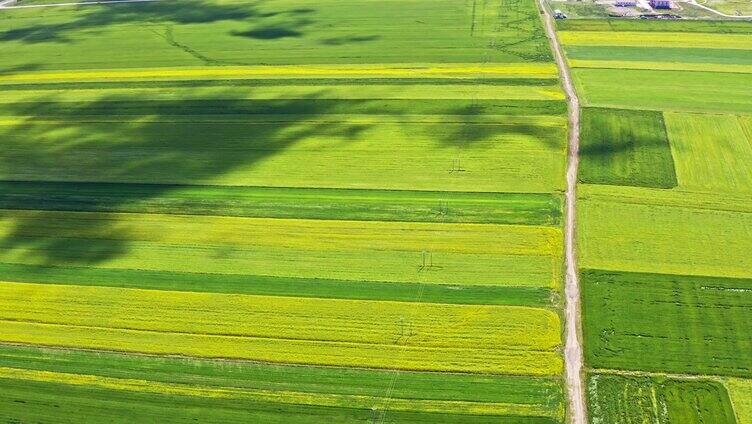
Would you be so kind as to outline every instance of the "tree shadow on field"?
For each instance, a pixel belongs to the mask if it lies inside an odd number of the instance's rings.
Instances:
[[[285,38],[299,38],[304,34],[300,31],[280,26],[268,26],[246,31],[235,31],[231,32],[233,35],[263,40],[271,40]]]
[[[562,126],[553,127],[544,123],[534,122],[536,115],[544,115],[549,113],[535,108],[516,110],[509,110],[518,108],[506,108],[495,105],[488,107],[476,104],[454,108],[447,112],[454,117],[447,127],[447,131],[440,135],[439,140],[443,146],[463,148],[489,148],[500,142],[501,136],[508,138],[518,136],[531,137],[537,142],[544,146],[554,149],[563,149],[566,145],[566,128]],[[516,116],[529,122],[518,122]],[[492,118],[486,120],[484,116]]]
[[[437,147],[449,149],[462,145],[484,150],[502,134],[522,134],[563,144],[563,137],[550,134],[550,128],[512,123],[508,125],[479,125],[488,110],[475,108],[471,100],[445,102],[433,100],[420,102],[401,99],[339,99],[339,92],[321,88],[293,98],[254,96],[258,81],[178,81],[135,83],[151,88],[164,84],[157,98],[143,98],[139,93],[107,95],[89,101],[61,101],[56,84],[36,91],[44,94],[23,101],[0,103],[0,114],[7,123],[0,126],[0,178],[10,181],[70,182],[75,189],[75,182],[150,184],[149,190],[127,190],[113,186],[118,195],[108,200],[108,211],[125,211],[125,206],[166,195],[186,184],[222,184],[222,177],[248,169],[291,148],[305,139],[315,138],[318,142],[304,145],[307,151],[337,149],[344,143],[358,142],[375,120],[348,120],[342,115],[437,115],[427,127],[407,118],[401,135],[410,140],[416,131],[428,130]],[[19,206],[6,207],[14,211],[0,212],[0,220],[4,221],[0,232],[1,261],[19,261],[51,266],[92,265],[124,256],[139,237],[130,235],[138,229],[118,219],[118,215],[54,212],[54,207],[22,202]],[[168,97],[176,83],[183,84],[178,99]],[[93,89],[107,83],[89,83]],[[75,88],[86,88],[85,82]]]
[[[301,8],[279,11],[270,11],[263,7],[261,1],[242,3],[220,3],[202,0],[182,0],[178,3],[168,0],[92,6],[84,6],[69,15],[71,19],[60,22],[44,23],[36,21],[31,25],[13,28],[0,33],[0,41],[21,41],[29,43],[54,42],[72,42],[72,33],[96,34],[111,25],[132,24],[147,26],[156,25],[202,24],[233,21],[247,23],[253,25],[264,25],[263,21],[273,18],[277,21],[274,26],[280,34],[284,31],[297,31],[313,22],[296,17],[311,14],[315,10]],[[254,28],[251,32],[262,30]],[[236,35],[244,36],[242,32]]]
[[[332,46],[337,46],[354,43],[362,43],[379,40],[382,37],[378,35],[361,36],[357,35],[351,35],[349,36],[334,37],[321,40],[320,44]]]
[[[280,153],[302,140],[314,136],[335,144],[356,137],[367,125],[322,118],[341,108],[338,101],[322,99],[320,92],[296,99],[234,100],[240,88],[228,88],[228,95],[214,94],[211,98],[184,100],[140,100],[111,96],[88,102],[56,102],[52,97],[40,97],[35,101],[0,105],[4,114],[15,113],[19,123],[1,127],[0,171],[5,179],[20,181],[92,181],[155,184],[147,193],[123,191],[117,198],[118,205],[158,196],[176,188],[174,184],[201,183],[250,166]],[[0,217],[6,227],[0,240],[4,254],[42,265],[91,265],[119,257],[128,253],[130,228],[114,215],[62,213],[40,210],[5,211]],[[354,105],[351,99],[345,107]],[[253,120],[261,114],[265,118]]]

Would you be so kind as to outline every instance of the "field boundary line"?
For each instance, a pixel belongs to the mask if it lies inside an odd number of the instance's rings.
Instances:
[[[72,6],[95,5],[107,4],[124,3],[154,2],[163,0],[99,0],[97,1],[71,2],[65,3],[36,4],[29,5],[9,6],[3,6],[9,2],[0,3],[0,9],[21,9],[30,8],[53,7]]]
[[[565,307],[566,339],[564,352],[570,423],[575,424],[587,424],[587,415],[583,379],[583,351],[581,341],[581,321],[580,288],[575,249],[575,234],[576,188],[579,163],[580,105],[563,52],[557,36],[553,19],[543,0],[539,0],[540,7],[546,32],[551,44],[569,106],[569,148],[566,181],[567,181],[565,197],[566,202],[565,233],[564,241],[566,270],[565,289]]]

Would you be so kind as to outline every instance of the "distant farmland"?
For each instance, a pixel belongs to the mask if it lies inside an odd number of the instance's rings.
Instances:
[[[566,419],[562,352],[562,194],[566,162],[567,104],[534,1],[275,1],[191,0],[1,11],[0,102],[0,419],[9,422],[47,422],[484,423],[555,424]]]
[[[750,423],[752,344],[750,333],[752,302],[752,177],[752,132],[750,126],[752,91],[752,23],[708,22],[570,21],[559,26],[581,95],[585,101],[578,209],[579,239],[586,363],[589,369],[588,390],[591,422]]]

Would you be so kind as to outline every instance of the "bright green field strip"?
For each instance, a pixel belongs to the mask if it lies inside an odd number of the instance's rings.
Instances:
[[[558,375],[563,369],[559,352],[561,327],[558,315],[547,309],[507,306],[456,305],[382,301],[342,300],[159,291],[102,287],[5,283],[0,286],[0,342],[200,357],[245,359],[267,362],[414,370],[531,375]]]
[[[679,275],[633,273],[595,270],[585,270],[581,273],[583,284],[583,308],[586,360],[591,367],[693,374],[706,374],[748,377],[752,375],[752,338],[747,330],[752,319],[752,279],[735,279],[715,277],[694,277]]]
[[[578,196],[586,201],[612,202],[639,205],[661,205],[667,207],[683,208],[709,211],[712,210],[733,212],[752,213],[752,202],[749,195],[719,192],[701,192],[685,191],[680,188],[669,190],[640,187],[635,187],[581,184],[578,188]]]
[[[654,112],[608,109],[585,108],[582,112],[582,129],[580,153],[581,165],[579,172],[579,181],[583,183],[671,188],[677,184],[673,158],[667,137],[663,116],[660,112]]]
[[[427,62],[482,62],[551,61],[551,54],[534,2],[504,3],[503,7],[491,8],[488,25],[496,31],[484,31],[477,8],[473,17],[473,2],[446,2],[439,4],[425,0],[395,1],[322,1],[314,5],[304,0],[276,0],[259,5],[240,1],[208,1],[192,0],[181,4],[180,10],[169,4],[140,3],[72,8],[20,9],[4,11],[5,22],[0,24],[0,40],[4,45],[3,65],[13,68],[78,69],[112,67],[285,64],[314,63],[390,63],[410,61]]]
[[[666,113],[665,118],[673,155],[676,160],[676,168],[680,186],[687,190],[700,191],[720,191],[736,193],[752,193],[752,133],[748,133],[744,125],[750,118],[743,119],[734,115],[705,115],[681,113]]]
[[[752,113],[752,92],[749,88],[752,84],[752,74],[736,73],[721,73],[678,71],[628,70],[618,69],[583,69],[574,69],[573,74],[579,92],[587,105],[593,106],[650,110],[687,111],[707,112],[716,111],[728,113]],[[630,89],[624,90],[625,85]]]
[[[559,284],[562,246],[561,230],[549,227],[465,224],[411,223],[220,217],[177,215],[130,214],[6,210],[0,230],[2,250],[0,257],[1,262],[37,265],[88,265],[107,268],[157,270],[224,274],[228,273],[287,277],[365,281],[416,282],[457,285],[512,286],[557,288]]]
[[[522,100],[563,100],[565,96],[558,85],[544,86],[469,84],[458,82],[451,85],[432,86],[427,84],[413,85],[407,84],[389,85],[385,84],[351,85],[262,85],[255,87],[230,86],[208,87],[175,87],[168,90],[162,87],[150,88],[117,88],[67,89],[55,92],[47,90],[13,90],[3,94],[2,103],[8,103],[36,101],[45,95],[45,101],[68,102],[98,101],[104,99],[120,99],[137,98],[141,101],[150,100],[186,100],[218,99],[239,100],[266,99],[306,99],[310,98],[347,99],[495,99]]]
[[[739,21],[701,20],[697,21],[689,20],[642,20],[620,19],[580,19],[570,20],[560,20],[556,22],[558,29],[566,31],[635,31],[658,32],[672,32],[734,34],[752,34],[752,26],[749,22]]]
[[[176,120],[171,104],[164,104],[164,109],[143,110],[134,102],[131,116],[108,116],[110,105],[93,106],[102,122],[86,122],[76,115],[77,108],[68,109],[63,116],[50,119],[40,104],[27,105],[30,116],[0,120],[0,178],[5,180],[70,181],[306,187],[449,191],[550,192],[564,188],[566,121],[565,116],[474,116],[473,110],[483,114],[483,107],[457,106],[462,115],[446,116],[410,116],[382,118],[389,109],[380,101],[372,101],[374,116],[337,115],[346,111],[327,109],[338,104],[337,100],[321,103],[304,100],[280,100],[270,105],[262,101],[267,113],[286,113],[282,115],[247,116],[244,106],[236,110],[227,102],[182,104],[182,116]],[[212,107],[224,114],[241,113],[226,121],[222,115],[206,118],[198,115],[212,112]],[[421,113],[419,103],[397,100],[406,108],[415,107],[414,113]],[[45,115],[46,120],[36,119],[37,114]],[[428,105],[436,106],[436,101],[426,101]],[[54,103],[59,112],[62,104]],[[306,115],[286,115],[296,112]]]
[[[674,64],[721,65],[752,65],[752,50],[741,50],[725,49],[676,47],[672,48],[643,46],[635,47],[593,46],[567,46],[566,53],[569,60],[577,60],[609,61],[624,62],[642,62]]]
[[[400,418],[400,412],[445,413],[447,417],[434,416],[438,421],[453,420],[452,414],[474,414],[477,420],[497,415],[539,417],[534,423],[561,418],[563,411],[562,387],[557,379],[503,376],[436,373],[401,372],[395,381],[393,371],[362,370],[343,368],[326,368],[168,358],[16,347],[0,348],[0,362],[3,371],[0,386],[9,389],[23,383],[45,387],[45,383],[56,383],[73,390],[77,387],[94,391],[98,387],[106,396],[89,396],[102,406],[128,394],[152,394],[158,407],[171,397],[187,397],[219,407],[224,403],[233,409],[258,410],[269,404],[290,412],[297,410],[302,414],[307,407],[320,406],[322,411],[335,416],[360,415],[374,407],[381,411],[387,410],[386,419],[393,413]],[[37,397],[26,391],[20,399],[30,401]],[[140,386],[133,384],[134,379],[147,383]],[[17,378],[9,378],[13,371],[19,372]],[[385,402],[389,396],[394,402]]]
[[[579,225],[578,242],[581,267],[675,274],[708,275],[748,278],[752,277],[752,257],[748,253],[752,248],[752,213],[739,211],[749,207],[749,198],[730,198],[736,205],[714,209],[702,209],[700,205],[680,205],[676,198],[687,195],[672,194],[668,196],[673,205],[663,205],[657,192],[651,201],[625,202],[604,196],[591,196],[581,197],[578,203],[578,221]],[[705,196],[698,196],[699,201],[707,201],[711,205],[723,200]],[[619,192],[617,188],[611,187],[600,190]],[[684,202],[692,203],[691,193]]]
[[[617,46],[640,47],[647,45],[658,45],[670,48],[676,47],[689,48],[734,49],[752,50],[752,34],[722,34],[700,33],[664,32],[649,32],[605,31],[601,32],[593,31],[576,32],[572,31],[559,31],[558,35],[562,43],[566,46]]]
[[[738,424],[752,424],[752,380],[730,379],[725,383],[730,395],[736,415]]]
[[[683,380],[658,377],[644,377],[607,374],[591,374],[588,379],[589,407],[590,423],[644,423],[667,424],[702,423],[725,424],[737,424],[727,391],[720,382],[705,380]]]
[[[516,193],[481,193],[316,189],[216,186],[186,186],[119,184],[25,182],[0,182],[0,208],[7,209],[182,214],[258,217],[390,221],[491,223],[559,226],[561,221],[561,198],[555,194]]]
[[[37,266],[0,263],[0,273],[5,281],[45,284],[58,284],[150,289],[157,290],[309,297],[371,300],[412,301],[420,300],[425,303],[473,304],[533,306],[550,307],[557,297],[553,290],[537,287],[499,287],[460,285],[451,285],[373,282],[226,274],[204,274],[188,272],[162,271],[149,271],[130,269],[106,269],[102,268]]]

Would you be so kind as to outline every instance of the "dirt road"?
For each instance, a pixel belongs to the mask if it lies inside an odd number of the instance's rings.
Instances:
[[[571,76],[555,31],[553,19],[541,0],[539,5],[543,11],[545,28],[551,43],[569,105],[569,147],[566,183],[565,259],[566,263],[565,302],[566,337],[564,354],[568,390],[570,423],[575,424],[587,424],[587,418],[582,371],[583,371],[583,353],[580,335],[581,330],[580,319],[580,289],[576,258],[574,235],[575,231],[576,191],[577,175],[579,164],[579,143],[580,129],[579,125],[580,111],[579,100],[575,91]]]

